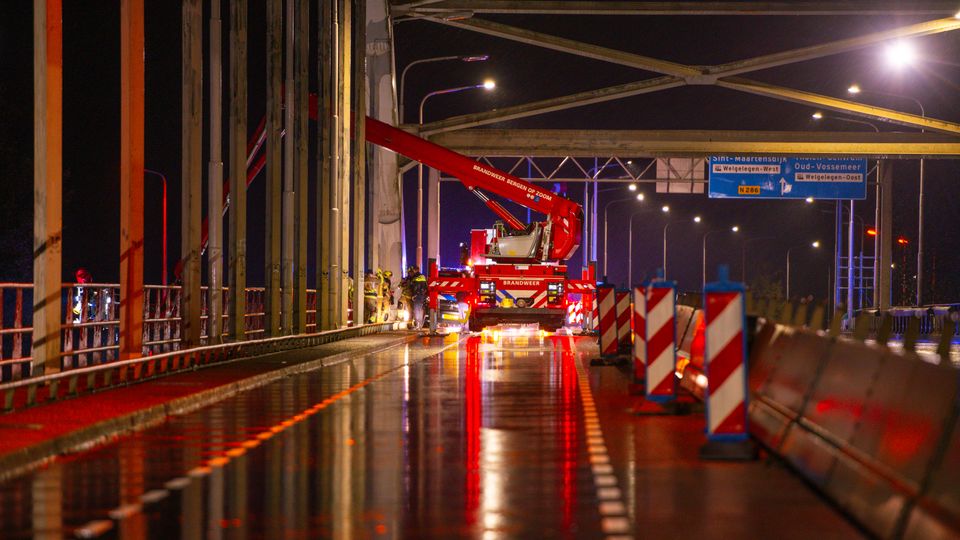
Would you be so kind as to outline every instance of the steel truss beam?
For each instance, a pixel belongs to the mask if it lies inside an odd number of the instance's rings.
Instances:
[[[816,132],[719,131],[541,130],[479,129],[444,133],[431,137],[432,141],[463,154],[477,156],[521,156],[564,158],[568,159],[599,156],[620,156],[622,160],[645,157],[701,157],[709,155],[788,155],[855,156],[874,158],[960,158],[960,138],[930,133]]]
[[[939,0],[927,1],[862,0],[751,2],[747,1],[685,2],[619,1],[555,1],[521,0],[429,0],[410,2],[396,2],[392,8],[394,16],[413,14],[482,13],[497,14],[594,15],[689,15],[697,16],[712,15],[743,15],[752,16],[765,15],[812,16],[835,15],[875,16],[908,15],[938,16],[955,14],[957,7],[956,2]]]
[[[431,21],[446,25],[569,53],[663,74],[667,76],[525,104],[494,111],[456,117],[424,125],[420,133],[428,135],[561,110],[686,85],[715,85],[774,98],[828,108],[850,114],[922,129],[928,129],[953,134],[960,134],[960,124],[927,118],[806,92],[777,87],[745,79],[725,80],[730,76],[852,51],[893,39],[933,34],[960,29],[960,19],[952,18],[929,21],[857,37],[714,66],[696,67],[667,62],[487,21],[463,19],[452,20],[430,17]]]

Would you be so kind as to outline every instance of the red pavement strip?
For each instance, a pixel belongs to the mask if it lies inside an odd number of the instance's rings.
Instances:
[[[266,384],[292,374],[309,371],[345,361],[352,357],[378,352],[416,339],[416,334],[380,334],[336,342],[304,350],[282,352],[262,357],[235,360],[92,394],[55,402],[0,415],[0,480],[18,475],[62,454],[90,447],[128,432],[145,429],[163,422],[170,416],[195,410],[249,389]],[[351,341],[371,341],[375,342],[346,351],[335,352]]]

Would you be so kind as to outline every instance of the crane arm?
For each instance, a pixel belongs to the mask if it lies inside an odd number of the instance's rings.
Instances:
[[[579,246],[582,208],[574,202],[505,172],[475,161],[458,153],[367,116],[365,127],[366,141],[404,155],[455,177],[470,190],[482,189],[498,195],[527,208],[547,215],[552,225],[552,244],[549,255],[552,260],[568,260]]]

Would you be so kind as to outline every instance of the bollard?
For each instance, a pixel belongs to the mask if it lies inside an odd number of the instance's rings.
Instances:
[[[642,385],[645,377],[646,361],[646,289],[642,286],[637,286],[632,290],[633,302],[632,316],[633,320],[632,328],[633,340],[632,349],[633,373],[633,381],[629,390],[631,394],[643,394],[643,389]]]
[[[705,394],[707,429],[707,442],[700,448],[700,458],[710,460],[751,460],[757,458],[757,450],[748,433],[748,407],[746,325],[746,318],[744,296],[745,288],[742,284],[729,282],[727,265],[719,267],[719,281],[705,285],[705,370],[708,381]]]
[[[676,400],[676,330],[675,313],[676,309],[675,296],[676,284],[672,281],[667,281],[660,278],[647,284],[646,353],[647,362],[645,375],[646,391],[646,399],[654,403],[667,404]],[[674,411],[663,408],[653,413],[670,413]],[[634,411],[642,414],[647,411]]]
[[[614,288],[610,286],[601,286],[597,290],[599,318],[598,323],[598,334],[600,357],[591,360],[591,365],[605,365],[615,360],[618,353],[618,345],[616,307],[616,297]]]

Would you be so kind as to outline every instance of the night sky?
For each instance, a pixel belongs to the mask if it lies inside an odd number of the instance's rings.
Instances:
[[[80,266],[88,267],[98,282],[118,280],[119,46],[119,6],[115,0],[64,2],[64,277]],[[431,98],[426,115],[429,121],[639,80],[654,74],[414,20],[395,25],[397,72],[412,60],[447,54],[490,54],[487,63],[443,63],[414,67],[407,79],[407,118],[414,118],[420,98],[428,91],[496,79],[498,89]],[[698,195],[657,195],[646,185],[647,206],[671,205],[671,219],[705,218],[699,229],[689,223],[670,225],[670,272],[684,290],[699,288],[701,231],[740,225],[740,237],[721,232],[710,236],[708,265],[711,273],[718,263],[729,263],[734,277],[741,276],[740,238],[776,237],[748,244],[746,278],[783,281],[786,248],[820,240],[825,246],[818,252],[797,247],[792,256],[792,293],[825,296],[833,232],[833,202],[712,200]],[[507,24],[682,63],[715,64],[873,32],[923,20],[901,17],[670,17],[483,16]],[[681,88],[488,126],[503,128],[822,130],[839,131],[865,129],[843,122],[812,123],[808,107],[705,86]],[[0,235],[0,281],[30,281],[32,198],[32,2],[0,2],[0,119],[0,208],[6,224]],[[882,46],[749,74],[752,79],[840,97],[852,81],[868,89],[909,95],[923,101],[928,116],[960,122],[960,34],[953,32],[911,40],[922,61],[899,71],[885,66]],[[148,0],[146,35],[146,164],[170,178],[170,259],[179,252],[180,114],[180,2]],[[926,161],[926,300],[939,302],[960,301],[960,162],[949,160]],[[469,229],[489,226],[495,218],[460,185],[443,183],[442,261],[454,263],[459,241],[469,242]],[[894,233],[912,240],[905,253],[893,251],[898,267],[904,254],[912,277],[915,266],[918,162],[895,161]],[[634,229],[634,281],[651,274],[660,264],[663,216],[652,212]],[[157,284],[160,273],[160,183],[154,178],[146,177],[146,280]],[[610,213],[610,281],[626,285],[627,205],[616,205]],[[249,194],[250,285],[261,282],[263,182],[256,181]],[[263,14],[258,2],[251,2],[250,72],[263,74]],[[264,113],[262,79],[250,81],[250,130]],[[404,182],[410,255],[413,249],[415,173]],[[911,102],[870,96],[862,101],[915,113]],[[873,201],[857,202],[857,214],[872,225]],[[567,185],[569,197],[582,202],[582,185]],[[601,194],[600,206],[625,194],[614,190]],[[894,276],[894,301],[899,301],[899,275]],[[569,263],[576,270],[582,263],[579,252]],[[907,130],[903,127],[879,124],[883,131]],[[872,254],[872,240],[864,251]]]

